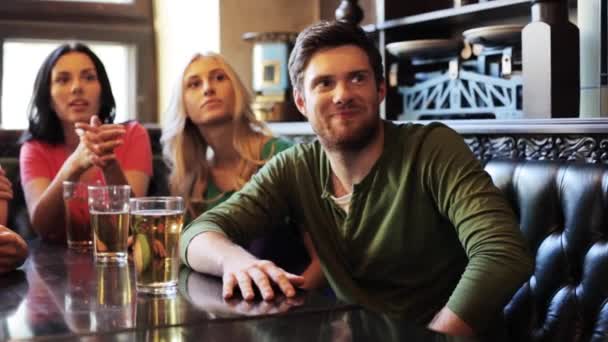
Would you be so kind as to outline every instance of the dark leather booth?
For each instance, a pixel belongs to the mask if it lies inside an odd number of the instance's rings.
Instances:
[[[509,341],[608,341],[608,166],[600,164],[587,164],[550,161],[521,161],[491,160],[484,166],[498,187],[503,190],[519,217],[521,230],[535,259],[535,269],[533,275],[519,290],[504,310],[509,337]]]

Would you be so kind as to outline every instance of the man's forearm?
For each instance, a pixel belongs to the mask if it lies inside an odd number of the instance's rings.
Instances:
[[[192,239],[187,248],[187,256],[188,262],[191,268],[198,272],[221,276],[223,275],[224,266],[227,260],[242,260],[243,263],[254,261],[257,259],[244,249],[234,243],[224,235],[216,232],[206,232],[198,235]]]

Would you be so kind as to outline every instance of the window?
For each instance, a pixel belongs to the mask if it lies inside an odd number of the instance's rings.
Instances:
[[[2,128],[9,129],[22,129],[27,127],[27,110],[32,92],[33,86],[38,68],[46,57],[61,41],[11,40],[6,40],[3,45],[3,56],[2,95],[1,112],[6,114],[2,116]],[[116,122],[123,122],[129,119],[135,119],[134,83],[135,75],[131,75],[129,66],[134,64],[134,47],[127,45],[121,44],[90,42],[84,42],[95,52],[102,61],[108,74],[116,102]],[[14,65],[33,66],[26,68],[15,68]]]
[[[157,104],[155,46],[151,0],[0,0],[0,123],[3,128],[25,128],[27,124],[27,109],[32,92],[35,76],[43,60],[58,44],[69,41],[79,41],[88,45],[99,56],[107,70],[117,104],[117,123],[129,119],[137,119],[141,122],[157,122]]]

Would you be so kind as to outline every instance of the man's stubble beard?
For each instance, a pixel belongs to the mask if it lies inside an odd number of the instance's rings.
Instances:
[[[381,119],[378,115],[365,120],[364,124],[358,127],[358,129],[350,135],[346,137],[330,137],[324,136],[318,132],[315,132],[324,148],[330,151],[339,151],[356,152],[363,149],[372,143],[377,137],[380,131]]]

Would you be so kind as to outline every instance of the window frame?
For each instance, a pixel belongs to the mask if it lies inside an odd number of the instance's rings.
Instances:
[[[74,2],[63,2],[32,0],[1,0],[0,5],[0,81],[3,74],[3,44],[6,39],[32,39],[74,41],[92,41],[128,44],[135,46],[136,69],[135,74],[135,113],[128,113],[143,123],[156,123],[158,119],[157,106],[157,86],[156,49],[151,0],[136,0],[131,4],[109,4]],[[2,96],[2,82],[0,82],[0,96]],[[0,107],[0,125],[3,114]]]
[[[152,2],[149,0],[135,0],[130,4],[104,3],[97,3],[82,1],[38,0],[2,0],[0,3],[0,18],[5,19],[16,18],[30,20],[86,21],[93,19],[100,21],[107,19],[113,20],[142,21],[152,21]]]

